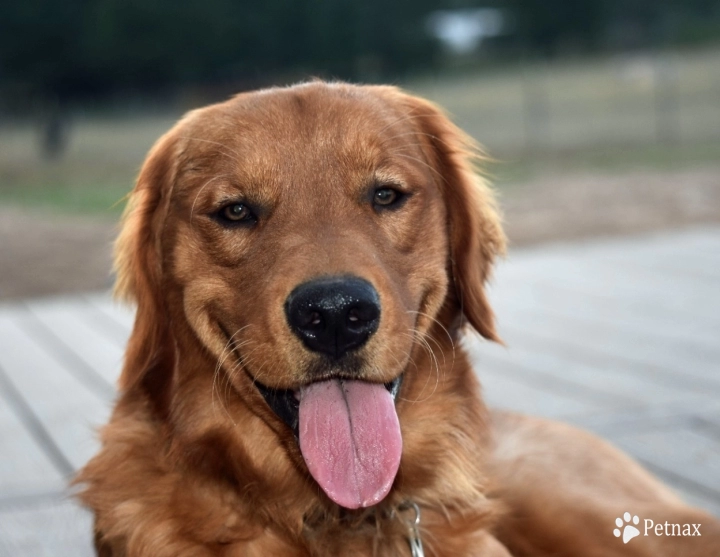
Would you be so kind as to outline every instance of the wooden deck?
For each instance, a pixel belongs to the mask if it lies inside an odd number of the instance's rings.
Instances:
[[[467,340],[490,404],[569,421],[601,434],[637,458],[690,501],[720,515],[720,227],[709,227],[635,238],[549,246],[515,252],[499,267],[491,294],[508,348]],[[91,556],[90,517],[68,498],[65,482],[97,449],[93,428],[107,420],[125,343],[131,326],[132,312],[114,304],[106,293],[0,305],[0,557]]]

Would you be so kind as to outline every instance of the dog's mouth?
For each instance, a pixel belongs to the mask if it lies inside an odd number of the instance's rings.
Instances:
[[[272,410],[277,414],[280,419],[290,427],[295,435],[296,439],[299,439],[299,417],[300,397],[301,389],[294,390],[290,389],[275,389],[268,387],[255,380],[254,384]],[[383,385],[395,402],[404,376],[401,374],[393,380]],[[349,381],[348,379],[338,378],[340,382]]]
[[[296,390],[273,389],[255,381],[256,386],[270,407],[294,432],[309,471],[326,494],[338,505],[351,509],[370,506],[380,502],[390,491],[398,469],[402,450],[402,441],[395,403],[404,376],[400,375],[391,382],[382,384],[340,377],[333,377],[303,386]]]

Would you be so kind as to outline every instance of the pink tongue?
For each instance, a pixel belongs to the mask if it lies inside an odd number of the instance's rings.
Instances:
[[[350,509],[370,506],[382,500],[390,490],[398,469],[402,448],[402,440],[393,398],[383,385],[361,381],[332,379],[312,384],[300,390],[299,425],[299,440],[300,448],[310,473],[327,495],[337,504]]]

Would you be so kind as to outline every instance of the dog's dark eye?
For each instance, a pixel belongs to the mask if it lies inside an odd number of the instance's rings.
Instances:
[[[219,211],[218,215],[221,220],[227,223],[237,223],[250,222],[255,220],[255,216],[247,205],[240,203],[232,203],[224,207]]]
[[[394,188],[386,187],[376,188],[373,197],[373,203],[376,207],[383,208],[388,208],[397,204],[403,198],[403,194]]]

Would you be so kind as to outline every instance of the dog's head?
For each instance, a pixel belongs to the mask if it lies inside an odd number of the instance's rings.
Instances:
[[[174,384],[192,382],[194,375],[223,375],[223,396],[232,391],[277,434],[297,442],[309,472],[333,501],[349,509],[371,505],[384,498],[393,483],[402,451],[399,392],[406,399],[417,398],[428,381],[425,360],[431,351],[451,352],[452,339],[466,320],[487,339],[498,340],[483,287],[495,255],[503,250],[504,239],[490,192],[471,167],[474,151],[470,140],[430,103],[389,87],[315,83],[243,94],[223,103],[191,112],[157,143],[146,160],[129,202],[117,248],[117,294],[137,301],[138,312],[121,381],[121,390],[143,389],[163,414],[183,412],[173,399]],[[213,363],[208,370],[191,364],[201,361],[200,353]]]

